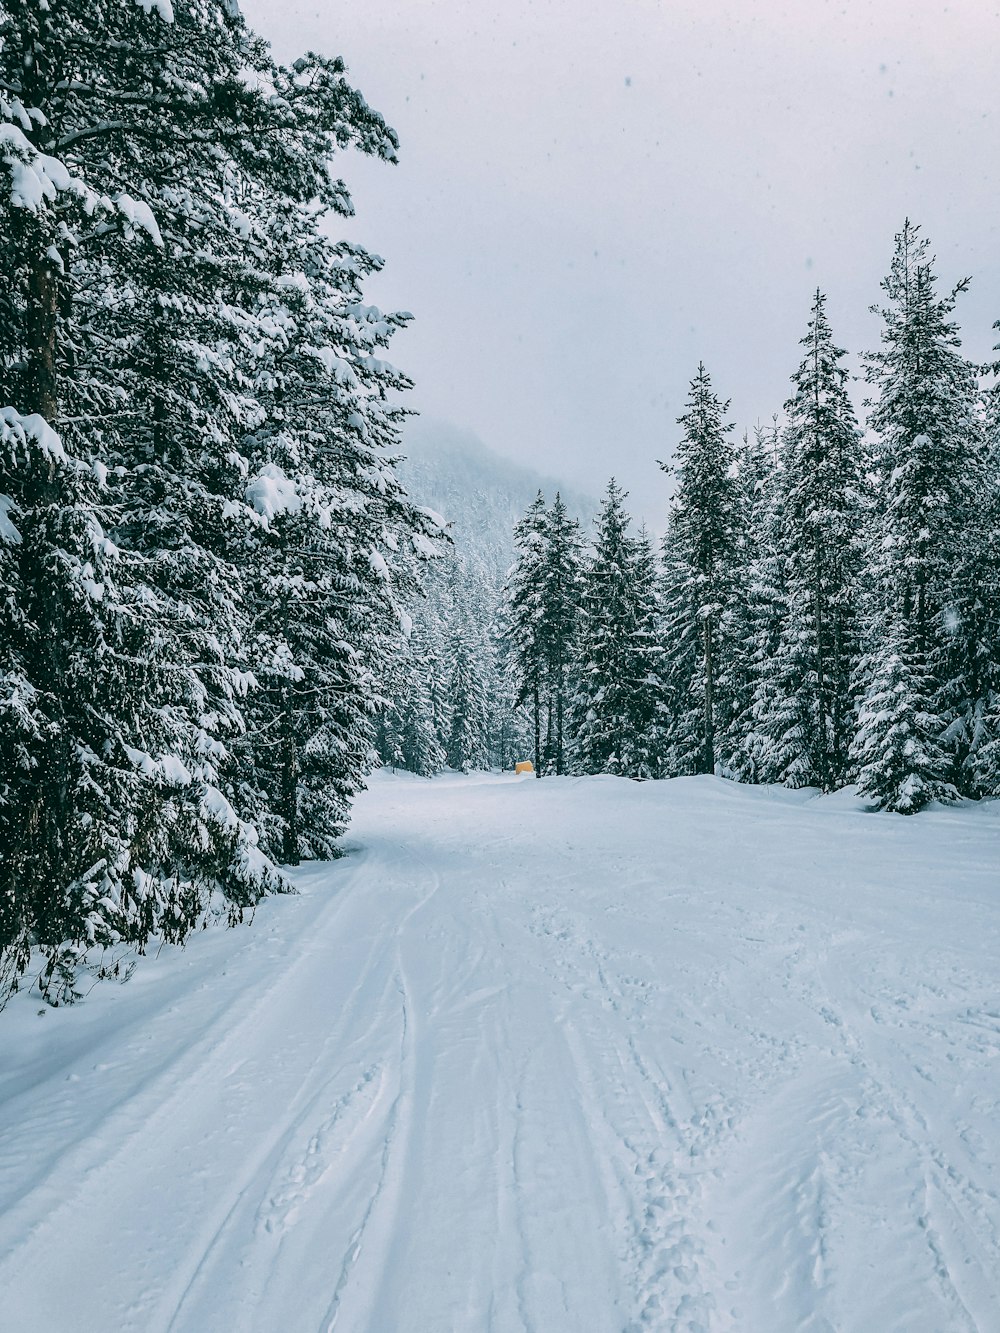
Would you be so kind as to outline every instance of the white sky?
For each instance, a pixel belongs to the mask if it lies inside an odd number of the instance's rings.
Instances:
[[[401,163],[396,169],[345,156],[339,166],[354,194],[358,216],[347,232],[389,261],[370,294],[382,306],[413,310],[417,323],[394,344],[394,357],[418,382],[412,406],[470,428],[501,452],[597,492],[613,470],[633,492],[634,508],[659,528],[666,489],[654,461],[672,450],[690,376],[703,357],[740,430],[782,408],[815,285],[826,289],[836,337],[853,352],[873,344],[879,323],[869,312],[904,215],[922,223],[938,255],[943,283],[971,273],[974,286],[959,308],[970,356],[986,358],[1000,311],[1000,115],[1000,4],[995,0],[797,0],[497,0],[347,0],[242,0],[245,14],[285,58],[310,48],[344,56],[354,81],[401,135]]]

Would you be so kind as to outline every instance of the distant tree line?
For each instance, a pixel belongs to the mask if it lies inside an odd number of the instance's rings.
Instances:
[[[377,744],[382,764],[430,777],[446,768],[464,772],[511,767],[524,754],[526,719],[519,707],[511,653],[502,633],[499,583],[473,554],[450,550],[424,576],[420,597],[411,602],[412,626],[388,671],[383,692],[386,701],[378,716]]]
[[[702,364],[693,379],[672,466],[676,485],[657,568],[646,534],[631,535],[620,488],[610,483],[590,550],[558,497],[550,508],[540,494],[516,529],[517,560],[507,584],[505,621],[520,702],[532,719],[538,773],[616,773],[637,778],[718,772],[740,780],[834,789],[853,782],[878,808],[912,814],[930,801],[1000,794],[1000,389],[979,386],[992,367],[976,367],[963,357],[953,311],[966,282],[941,295],[927,241],[909,221],[899,234],[883,293],[881,346],[863,362],[871,396],[866,430],[861,430],[848,391],[848,373],[828,322],[825,297],[817,290],[783,422],[736,443],[728,413]]]

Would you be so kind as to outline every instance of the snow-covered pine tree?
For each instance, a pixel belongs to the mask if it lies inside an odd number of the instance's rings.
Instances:
[[[275,277],[256,314],[269,335],[254,367],[261,421],[241,445],[254,470],[243,492],[267,533],[261,546],[256,524],[247,529],[246,577],[253,622],[254,655],[263,689],[249,701],[250,729],[239,749],[246,788],[261,782],[265,809],[277,816],[282,860],[334,855],[355,795],[374,759],[375,719],[405,613],[400,597],[413,591],[417,566],[434,552],[440,533],[435,519],[409,502],[391,466],[398,447],[399,410],[390,403],[409,383],[381,355],[404,316],[383,314],[363,302],[362,282],[380,263],[358,247],[332,243],[321,234],[315,207],[294,209],[272,222],[270,252]]]
[[[677,488],[671,504],[664,549],[666,661],[672,714],[670,747],[674,772],[712,773],[722,757],[717,750],[717,736],[724,734],[733,705],[726,679],[734,664],[725,615],[736,599],[737,543],[737,512],[733,446],[727,438],[732,426],[724,420],[730,404],[717,397],[704,364],[700,364],[691,385],[687,410],[678,420],[684,431],[672,466],[660,465],[677,476]]]
[[[430,615],[417,622],[417,633],[415,641],[414,670],[420,673],[428,711],[426,715],[428,725],[441,752],[441,759],[436,763],[435,772],[445,765],[444,750],[451,723],[451,703],[449,695],[449,666],[447,648],[447,624],[439,608],[435,610],[432,600]]]
[[[958,793],[943,775],[947,772],[947,756],[942,742],[942,719],[927,710],[932,691],[904,627],[897,635],[881,642],[872,660],[873,673],[860,708],[851,757],[856,768],[859,790],[881,809],[906,814],[916,813],[932,800],[951,801]]]
[[[636,538],[629,533],[630,519],[623,505],[627,495],[611,478],[599,513],[594,550],[585,564],[574,672],[576,684],[572,707],[574,767],[585,773],[607,773],[640,778],[655,777],[659,769],[658,741],[662,700],[657,629],[656,570],[648,535]]]
[[[517,742],[523,728],[516,718],[515,692],[506,660],[507,644],[497,610],[501,592],[495,576],[467,550],[454,549],[424,579],[425,595],[412,604],[414,625],[408,653],[402,655],[394,665],[386,693],[388,702],[379,720],[378,749],[385,763],[399,763],[415,772],[431,775],[447,763],[466,771],[508,765],[515,750],[524,753]],[[405,741],[408,734],[425,736],[416,754]]]
[[[540,490],[536,497],[514,529],[515,562],[508,574],[504,591],[504,621],[507,640],[510,646],[510,662],[517,686],[516,703],[529,708],[533,732],[534,766],[536,777],[542,774],[542,706],[545,677],[544,612],[543,594],[545,565],[547,554],[547,512],[545,498]]]
[[[866,485],[860,433],[847,389],[848,372],[841,362],[845,352],[835,346],[825,308],[827,298],[817,289],[803,346],[804,356],[792,379],[794,394],[784,406],[788,421],[782,436],[782,464],[778,479],[778,548],[782,563],[784,611],[775,654],[771,698],[760,701],[768,716],[757,721],[770,740],[770,752],[762,764],[772,778],[792,786],[815,785],[828,792],[845,782],[856,711],[855,680],[860,648],[859,601]]]
[[[726,627],[732,642],[734,665],[728,676],[733,684],[734,698],[726,741],[729,770],[742,780],[753,782],[776,781],[776,776],[768,765],[774,751],[762,724],[770,715],[776,690],[775,669],[781,625],[786,606],[783,572],[777,543],[781,519],[777,506],[780,442],[780,423],[776,415],[768,426],[757,425],[752,434],[745,434],[737,453],[738,581],[743,593],[727,612]]]
[[[635,715],[645,720],[645,725],[634,732],[626,756],[631,777],[656,778],[664,775],[668,730],[667,692],[662,634],[661,575],[652,538],[644,524],[638,533],[634,567],[636,618],[633,665],[635,684]]]
[[[450,710],[447,688],[447,669],[442,627],[436,623],[427,624],[421,620],[416,622],[409,640],[409,692],[403,706],[401,724],[403,766],[412,772],[425,776],[431,776],[441,771],[447,763],[443,740],[448,731]]]
[[[509,768],[515,748],[523,754],[515,740],[519,733],[512,684],[509,673],[500,617],[501,587],[480,568],[473,570],[467,603],[473,631],[471,640],[476,652],[485,695],[483,743],[487,759],[487,767]]]
[[[877,436],[878,512],[872,527],[868,556],[874,588],[866,657],[860,671],[869,684],[864,711],[865,723],[856,749],[863,774],[860,786],[884,805],[899,806],[883,786],[869,786],[871,766],[859,758],[885,747],[878,737],[879,718],[895,733],[911,719],[915,729],[911,749],[898,741],[900,754],[913,754],[914,783],[896,777],[908,812],[918,808],[921,799],[947,792],[962,766],[964,746],[954,746],[951,755],[940,741],[960,729],[970,648],[966,634],[974,591],[960,575],[975,539],[975,501],[983,486],[981,429],[976,412],[978,387],[972,365],[961,355],[958,329],[952,317],[957,297],[968,285],[963,280],[946,297],[939,297],[928,243],[908,220],[898,235],[891,270],[882,285],[887,299],[881,348],[867,357],[867,378],[877,393],[869,423]],[[874,706],[875,693],[900,674],[911,702],[900,714]],[[939,718],[941,731],[933,746],[925,732],[931,718]]]
[[[451,717],[446,749],[447,762],[450,767],[465,772],[488,769],[490,762],[488,738],[489,710],[488,696],[483,671],[484,662],[481,639],[471,619],[463,606],[452,618],[449,628],[448,653],[450,669],[449,690]]]
[[[455,553],[452,602],[461,640],[471,657],[471,670],[481,685],[483,705],[479,713],[481,733],[478,745],[482,758],[470,767],[505,766],[504,749],[511,739],[513,702],[502,671],[498,617],[502,590],[489,567],[472,552]]]
[[[582,583],[582,541],[579,522],[570,514],[558,491],[545,519],[540,607],[540,641],[542,652],[546,723],[543,757],[544,771],[561,775],[567,773],[569,752],[568,715],[571,692],[571,672],[574,659]]]
[[[254,684],[244,574],[275,546],[249,495],[263,475],[258,447],[271,409],[260,372],[286,333],[265,320],[276,288],[299,281],[276,234],[314,237],[317,213],[351,211],[348,195],[327,164],[338,146],[394,157],[395,136],[344,79],[342,63],[313,56],[281,70],[226,0],[16,2],[2,16],[0,156],[8,182],[0,201],[12,244],[5,253],[8,310],[0,340],[0,358],[13,442],[2,487],[21,515],[15,581],[26,641],[18,647],[19,698],[33,698],[41,754],[25,750],[23,708],[12,741],[20,772],[5,792],[15,820],[43,800],[51,813],[55,866],[33,842],[23,857],[44,868],[52,901],[74,900],[58,917],[68,946],[122,938],[141,943],[153,929],[182,938],[213,889],[222,889],[236,912],[279,881],[240,809],[269,818],[230,752],[246,725],[244,692]],[[401,529],[418,545],[430,541],[424,517],[409,507],[388,466],[397,422],[382,396],[399,378],[373,354],[398,323],[364,307],[358,284],[373,265],[345,246],[317,285],[337,290],[340,338],[354,364],[338,369],[355,394],[337,398],[337,429],[323,444],[337,462],[293,478],[304,508],[338,518],[321,530],[336,532],[338,599],[375,588],[389,563],[397,574],[411,563]],[[92,478],[80,522],[65,518],[78,499],[81,469],[53,465],[55,446],[33,451],[36,416],[60,429],[64,454],[83,463]],[[27,942],[48,942],[36,919],[18,908],[10,917],[18,934],[0,941],[22,966]],[[355,698],[369,683],[372,660],[345,638],[339,666],[351,658],[345,695]],[[325,777],[344,766],[338,739],[321,726],[303,744],[322,750]],[[370,630],[372,599],[358,596],[351,612]],[[22,834],[29,842],[49,836],[28,820]],[[310,628],[316,639],[335,637],[328,623]],[[388,614],[391,599],[382,589],[374,600]],[[316,346],[321,364],[337,339]],[[342,382],[331,360],[327,383]]]
[[[532,753],[533,732],[532,723],[525,710],[518,705],[518,673],[504,621],[503,604],[499,601],[490,638],[495,668],[495,693],[491,699],[492,714],[491,731],[493,742],[492,754],[494,764],[505,771]]]
[[[697,613],[690,579],[680,543],[675,546],[669,520],[660,548],[660,633],[663,650],[663,671],[666,712],[666,732],[664,746],[664,772],[668,777],[697,773],[703,745],[703,735],[697,694],[700,677],[698,662],[699,642]]]
[[[222,886],[235,912],[277,881],[249,829],[216,785],[214,738],[205,730],[206,687],[191,665],[192,637],[186,603],[172,605],[157,586],[155,566],[119,536],[134,476],[121,467],[115,441],[144,418],[144,394],[129,398],[113,369],[117,348],[105,337],[100,318],[131,269],[138,271],[164,243],[149,206],[129,193],[124,159],[141,153],[143,119],[153,100],[138,72],[170,19],[117,0],[90,5],[54,0],[50,5],[8,4],[0,21],[0,158],[5,166],[0,202],[4,215],[6,302],[0,345],[4,398],[13,404],[8,419],[56,427],[70,468],[53,464],[54,449],[15,448],[5,456],[4,492],[15,496],[22,518],[17,554],[25,636],[18,659],[37,709],[36,749],[20,747],[7,795],[20,829],[21,859],[40,875],[34,908],[18,915],[21,934],[0,944],[14,955],[14,973],[24,966],[31,943],[46,949],[49,975],[72,972],[72,960],[91,943],[143,942],[154,928],[173,938],[185,934],[202,900],[202,887]],[[93,478],[84,514],[79,514],[81,465]],[[31,896],[32,888],[22,880],[10,893]],[[33,424],[24,438],[48,438]]]
[[[156,806],[157,773],[131,757],[154,725],[147,712],[136,720],[120,649],[142,634],[129,569],[102,526],[101,488],[90,467],[66,453],[58,436],[39,413],[22,415],[11,406],[0,411],[0,682],[0,1007],[28,966],[32,947],[43,950],[42,991],[55,1002],[72,996],[76,961],[89,945],[111,946],[121,939],[141,938],[148,916],[160,915],[167,905],[144,880],[129,883],[131,841],[141,829],[142,811]]]
[[[972,795],[1000,795],[1000,382],[995,382],[984,396],[985,450],[983,485],[976,504],[977,539],[969,553],[967,576],[975,593],[969,604],[965,637],[972,651],[968,652],[967,711],[960,721],[966,758],[964,779]],[[984,368],[995,375],[1000,374],[1000,362]]]

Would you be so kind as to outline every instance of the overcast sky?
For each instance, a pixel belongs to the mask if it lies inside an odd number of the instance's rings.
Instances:
[[[959,310],[970,355],[985,358],[1000,314],[1000,191],[998,185],[1000,6],[995,0],[797,0],[495,0],[342,0],[242,0],[246,16],[284,59],[308,48],[344,55],[355,83],[401,135],[400,166],[393,168],[344,156],[338,166],[353,191],[358,215],[346,232],[388,260],[370,295],[382,306],[412,310],[417,322],[394,343],[394,359],[418,380],[413,406],[474,430],[495,449],[596,492],[613,471],[632,490],[636,509],[657,527],[666,491],[654,462],[672,450],[690,376],[703,358],[741,430],[781,409],[816,285],[827,291],[835,335],[852,353],[874,343],[879,323],[868,311],[890,260],[893,235],[907,214],[922,224],[937,253],[943,282],[974,276]]]

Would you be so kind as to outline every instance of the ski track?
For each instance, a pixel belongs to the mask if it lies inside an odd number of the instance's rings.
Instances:
[[[0,1327],[155,1333],[438,1333],[637,1333],[928,1332],[1000,1330],[1000,805],[931,812],[914,820],[866,815],[848,798],[736,787],[710,778],[641,785],[610,779],[413,778],[383,774],[359,803],[348,859],[298,871],[301,896],[262,903],[252,930],[210,932],[142,963],[128,987],[99,987],[83,1006],[44,1014],[23,994],[0,1017]]]

